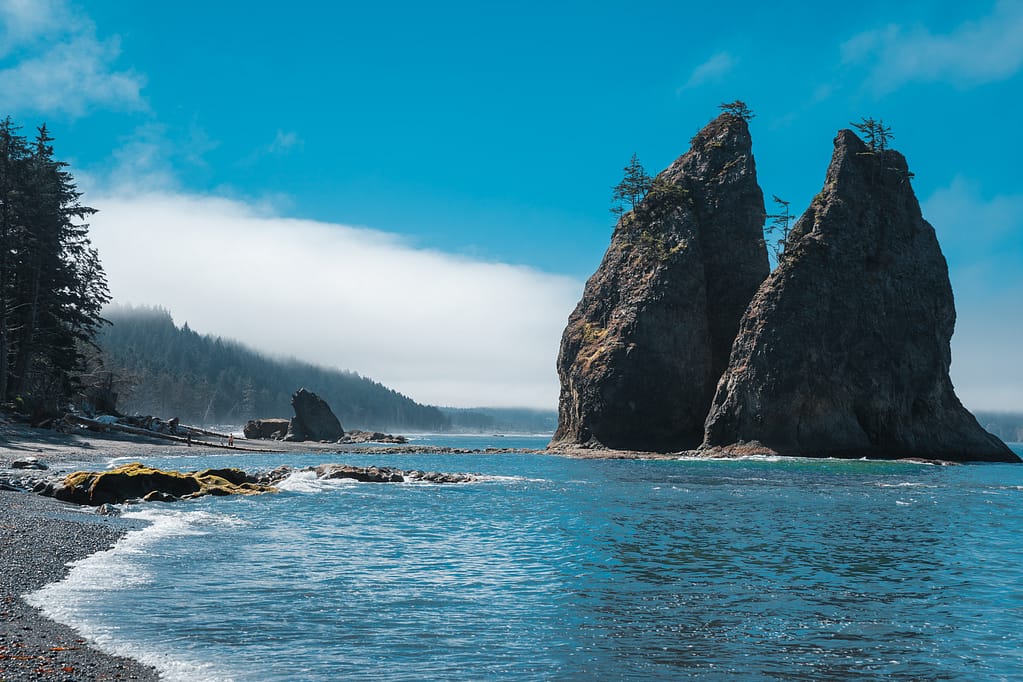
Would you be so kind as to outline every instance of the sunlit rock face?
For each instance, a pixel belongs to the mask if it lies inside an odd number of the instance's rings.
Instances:
[[[784,259],[757,292],[741,322],[727,369],[721,378],[706,425],[705,447],[757,443],[766,450],[789,455],[887,458],[914,457],[960,461],[1020,461],[1002,442],[982,429],[956,397],[949,376],[951,339],[956,317],[947,266],[932,226],[924,220],[910,183],[907,161],[897,150],[872,151],[850,130],[839,131],[823,188],[793,228]]]
[[[590,281],[563,334],[557,365],[560,380],[559,425],[551,446],[577,445],[651,451],[673,451],[694,447],[702,441],[704,421],[719,377],[724,370],[739,321],[752,295],[770,270],[761,232],[765,217],[762,191],[758,187],[748,125],[744,119],[725,113],[694,136],[691,149],[661,173],[655,187],[638,206],[619,220],[604,259]]]

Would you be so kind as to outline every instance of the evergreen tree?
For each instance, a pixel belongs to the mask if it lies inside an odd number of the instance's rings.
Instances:
[[[102,323],[101,309],[110,299],[98,255],[88,240],[88,226],[81,221],[96,211],[79,203],[80,196],[65,163],[54,159],[52,141],[45,125],[41,126],[34,141],[29,145],[8,117],[0,125],[0,399],[7,400],[19,397],[31,403],[34,413],[54,413],[78,386],[78,374],[84,363],[84,350]]]
[[[748,123],[755,115],[745,102],[737,100],[732,102],[719,104],[719,107],[723,112]]]
[[[863,137],[868,147],[875,152],[884,152],[888,147],[889,141],[894,137],[891,127],[884,125],[883,119],[875,119],[869,117],[867,118],[861,118],[861,123],[850,123]]]
[[[773,201],[777,204],[780,209],[779,213],[766,215],[772,221],[765,228],[765,234],[778,235],[778,239],[773,243],[769,243],[773,253],[778,262],[782,262],[788,243],[791,222],[794,216],[790,213],[790,203],[773,194]]]
[[[653,183],[653,178],[647,174],[638,159],[638,155],[634,153],[631,158],[629,163],[624,169],[624,177],[613,189],[613,203],[611,211],[614,215],[621,216],[628,206],[628,210],[634,210],[650,190]]]

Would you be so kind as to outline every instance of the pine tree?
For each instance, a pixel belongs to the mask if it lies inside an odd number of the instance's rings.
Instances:
[[[748,122],[756,116],[744,101],[737,100],[732,102],[719,104],[719,108],[725,113],[742,120]]]
[[[868,147],[875,152],[884,152],[888,147],[889,140],[894,137],[891,127],[884,125],[883,119],[876,120],[871,117],[861,118],[861,123],[850,123],[863,137]]]
[[[40,127],[36,138],[29,146],[8,118],[0,124],[0,400],[19,396],[30,401],[36,413],[53,413],[77,388],[77,375],[84,365],[84,344],[89,344],[102,322],[100,311],[110,298],[98,255],[89,242],[87,225],[80,222],[96,211],[80,204],[80,195],[65,163],[54,159],[52,141],[45,125]]]
[[[765,234],[780,235],[775,242],[770,244],[773,253],[779,262],[783,260],[788,243],[791,222],[794,216],[790,213],[790,203],[773,194],[773,200],[781,209],[779,213],[766,215],[771,221],[765,229]]]
[[[611,211],[614,215],[621,216],[628,206],[628,210],[634,210],[650,190],[653,184],[653,178],[647,174],[638,159],[638,155],[634,153],[631,158],[629,163],[624,169],[624,177],[613,189],[613,203]]]

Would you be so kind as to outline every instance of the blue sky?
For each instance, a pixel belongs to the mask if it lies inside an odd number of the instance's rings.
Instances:
[[[1023,2],[866,2],[808,10],[805,3],[464,3],[203,2],[149,3],[0,0],[0,107],[28,129],[45,119],[94,207],[94,234],[118,300],[163,305],[201,331],[233,336],[265,350],[361,371],[424,401],[449,404],[556,404],[556,341],[585,280],[597,266],[610,236],[609,191],[634,151],[652,172],[669,165],[722,101],[744,99],[758,115],[751,123],[760,185],[801,211],[820,187],[836,130],[863,116],[884,117],[915,173],[914,186],[948,258],[961,321],[954,342],[953,380],[968,407],[1023,409],[1023,362],[1016,347],[1023,328],[1023,193],[1018,166],[1023,130],[1015,121],[1023,96]],[[291,312],[286,324],[257,325],[251,321],[256,300]]]

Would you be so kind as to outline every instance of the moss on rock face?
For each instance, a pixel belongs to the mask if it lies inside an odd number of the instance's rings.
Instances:
[[[123,465],[109,471],[97,472],[81,471],[70,474],[64,479],[64,487],[55,491],[55,497],[74,503],[97,506],[107,503],[117,504],[130,499],[169,499],[168,495],[177,499],[191,499],[207,495],[251,495],[277,491],[275,487],[258,484],[250,481],[246,473],[237,469],[221,469],[187,473],[159,470],[137,462]]]

